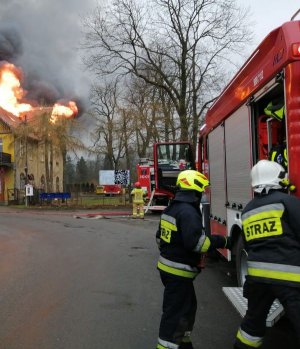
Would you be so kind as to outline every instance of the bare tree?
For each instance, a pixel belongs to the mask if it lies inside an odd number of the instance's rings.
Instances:
[[[132,0],[117,0],[107,8],[98,6],[93,15],[85,20],[86,39],[84,45],[89,52],[85,63],[99,75],[133,74],[147,83],[155,86],[166,93],[173,104],[180,122],[180,139],[185,140],[194,138],[195,131],[198,127],[201,114],[216,97],[224,80],[225,65],[229,63],[232,52],[241,52],[245,43],[249,42],[251,36],[245,22],[248,10],[239,8],[235,0],[149,0],[146,5],[145,1]]]
[[[91,114],[94,118],[96,122],[95,129],[92,133],[94,144],[92,148],[95,153],[101,153],[104,155],[105,169],[117,169],[121,160],[124,156],[125,148],[124,149],[125,140],[125,136],[129,136],[127,131],[128,127],[124,128],[124,121],[122,121],[122,114],[117,101],[119,100],[117,82],[104,84],[104,86],[94,85],[91,90]]]

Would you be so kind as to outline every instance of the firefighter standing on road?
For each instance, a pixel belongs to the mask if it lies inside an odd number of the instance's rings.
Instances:
[[[202,269],[199,266],[201,255],[214,248],[224,248],[229,242],[225,237],[216,235],[209,237],[205,235],[202,225],[202,216],[200,210],[200,202],[202,193],[209,184],[208,179],[199,172],[192,170],[186,170],[181,172],[178,176],[176,185],[178,189],[173,200],[169,206],[163,211],[156,236],[160,251],[160,255],[157,267],[164,287],[163,312],[160,323],[158,343],[156,349],[193,349],[190,336],[193,329],[197,306],[197,302],[194,288],[193,281]]]
[[[143,219],[144,217],[144,198],[146,195],[145,191],[141,188],[141,186],[139,182],[136,182],[134,185],[135,188],[131,191],[131,194],[133,202],[133,218],[135,218],[139,217]]]
[[[255,195],[242,212],[242,221],[245,244],[248,255],[248,273],[244,287],[244,295],[248,300],[248,309],[239,329],[234,346],[235,349],[261,348],[266,326],[266,319],[273,301],[277,298],[284,307],[285,313],[296,333],[298,340],[298,345],[300,349],[300,213],[300,200],[284,192],[288,186],[288,181],[284,168],[275,162],[261,159],[252,169],[251,173],[252,185]]]

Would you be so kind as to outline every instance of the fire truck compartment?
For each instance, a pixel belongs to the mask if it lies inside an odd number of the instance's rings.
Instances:
[[[243,288],[241,287],[223,287],[222,289],[224,293],[228,299],[233,305],[241,316],[243,318],[245,314],[247,309],[247,299],[243,297]],[[268,327],[272,327],[284,314],[284,310],[282,306],[278,300],[275,300],[273,304],[270,309],[266,322],[266,326]]]

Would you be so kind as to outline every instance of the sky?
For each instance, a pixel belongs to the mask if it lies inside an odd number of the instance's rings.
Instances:
[[[24,72],[27,90],[29,90],[29,97],[39,97],[43,95],[48,96],[51,101],[61,97],[70,98],[76,97],[83,100],[88,100],[89,88],[92,76],[86,72],[82,60],[83,51],[79,49],[82,38],[82,18],[90,14],[99,2],[103,2],[105,0],[0,0],[0,60],[6,59],[21,67]],[[252,15],[248,17],[256,23],[253,27],[255,45],[249,50],[250,54],[255,47],[270,31],[289,19],[300,7],[300,3],[295,0],[236,0],[240,6],[250,6]]]
[[[296,0],[237,0],[237,3],[241,6],[250,7],[251,15],[252,13],[251,19],[255,22],[253,26],[254,37],[255,47],[266,37],[268,33],[279,26],[285,22],[289,21],[296,12],[300,7],[300,2]],[[300,20],[300,14],[295,19]]]

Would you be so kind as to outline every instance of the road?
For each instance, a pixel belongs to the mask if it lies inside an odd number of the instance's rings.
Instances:
[[[154,237],[159,216],[149,215],[142,221],[123,216],[94,217],[89,219],[85,216],[68,211],[63,212],[22,210],[0,207],[0,341],[0,349],[154,349],[157,340],[163,290],[156,267],[158,253]],[[241,319],[221,291],[222,286],[234,286],[235,279],[229,264],[219,258],[208,260],[205,271],[194,281],[198,298],[198,314],[193,335],[194,349],[230,349]],[[269,348],[279,348],[292,349],[288,342],[293,340],[284,321],[280,325],[268,331],[266,339]]]

